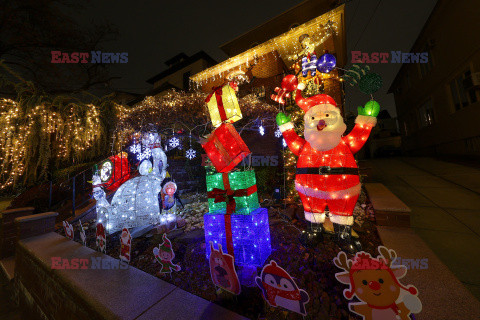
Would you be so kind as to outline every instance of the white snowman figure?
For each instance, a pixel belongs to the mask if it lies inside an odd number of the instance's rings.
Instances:
[[[116,210],[107,224],[107,232],[113,232],[125,228],[130,228],[152,224],[160,223],[160,212],[158,199],[158,195],[161,190],[161,184],[166,175],[167,162],[167,158],[158,141],[153,144],[152,156],[153,158],[153,163],[149,160],[144,160],[140,163],[139,168],[140,176],[127,181],[119,187],[114,196],[111,204]]]

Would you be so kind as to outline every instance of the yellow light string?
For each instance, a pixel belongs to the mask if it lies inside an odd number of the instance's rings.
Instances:
[[[338,34],[339,25],[342,18],[343,5],[321,16],[311,20],[303,24],[242,53],[192,76],[190,79],[201,87],[205,82],[214,81],[225,78],[226,74],[232,69],[244,64],[248,66],[254,61],[271,52],[277,51],[281,57],[288,57],[291,53],[301,51],[301,45],[298,41],[299,36],[303,34],[309,34],[314,42],[319,44],[323,43],[333,34]]]
[[[19,103],[10,99],[0,99],[0,190],[13,187],[19,182],[19,178],[27,174],[27,161],[36,161],[37,165],[29,165],[30,175],[39,178],[36,171],[46,172],[49,156],[57,160],[72,157],[80,159],[85,156],[85,152],[95,146],[100,140],[102,133],[99,108],[91,104],[82,107],[73,103],[67,106],[68,113],[63,117],[50,103],[40,103],[30,110],[21,107]],[[31,141],[39,138],[39,142],[32,146]],[[36,138],[37,133],[41,136]],[[82,112],[82,108],[87,110]]]

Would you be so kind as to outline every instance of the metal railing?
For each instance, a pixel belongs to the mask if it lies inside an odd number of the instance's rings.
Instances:
[[[71,178],[69,173],[66,179],[62,178],[55,180],[51,180],[48,182],[48,208],[49,212],[53,208],[57,209],[61,208],[71,200],[71,216],[75,216],[76,209],[84,205],[89,202],[91,198],[92,184],[89,182],[102,163],[107,160],[111,160],[113,164],[111,178],[104,187],[107,188],[126,178],[123,173],[124,159],[123,152],[121,152],[119,158],[112,156],[105,158],[88,168],[72,176]],[[131,166],[128,162],[128,172],[130,176],[135,175],[136,170],[132,170]],[[120,161],[120,175],[116,171],[116,161]],[[85,197],[77,198],[82,195]]]

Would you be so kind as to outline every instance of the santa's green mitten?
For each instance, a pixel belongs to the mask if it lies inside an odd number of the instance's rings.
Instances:
[[[379,113],[380,109],[380,106],[377,101],[371,100],[364,105],[364,107],[358,107],[358,115],[369,116],[373,117],[377,117]]]
[[[277,114],[276,119],[277,125],[280,126],[291,121],[291,118],[283,113],[281,112]]]

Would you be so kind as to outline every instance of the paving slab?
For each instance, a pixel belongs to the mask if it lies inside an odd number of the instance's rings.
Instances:
[[[445,209],[437,207],[418,207],[414,206],[411,207],[412,211],[410,215],[411,225],[414,226],[425,229],[464,233],[468,233],[473,234],[472,230],[458,219],[447,212]]]
[[[445,231],[421,229],[416,228],[415,231],[432,249],[445,265],[447,265],[450,269],[455,271],[455,274],[460,281],[476,285],[480,285],[480,238],[475,234],[456,233]]]
[[[480,189],[480,171],[479,173],[475,173],[469,172],[471,173],[459,174],[449,174],[441,175],[441,177],[445,179],[454,183],[472,190],[476,190]]]
[[[248,318],[239,315],[229,310],[182,290],[178,288],[171,293],[146,312],[136,319],[141,320],[147,320],[151,319],[160,320],[214,320],[219,319],[232,320],[248,320]]]
[[[402,283],[415,285],[419,291],[419,297],[423,305],[423,309],[421,313],[415,315],[416,319],[421,320],[434,320],[473,319],[478,319],[480,314],[480,303],[472,294],[455,276],[449,269],[435,254],[423,240],[410,228],[384,227],[378,227],[378,231],[383,243],[386,247],[394,249],[402,259],[428,259],[428,269],[422,270],[412,269],[408,271],[406,276],[402,279]]]
[[[415,187],[415,189],[429,199],[434,203],[440,207],[447,208],[472,209],[474,210],[480,208],[480,196],[477,194],[468,190],[453,186],[449,188]]]
[[[449,174],[454,175],[467,173],[474,172],[480,173],[480,170],[473,168],[453,163],[434,159],[426,157],[406,157],[402,158],[403,162],[415,167],[418,169],[429,172],[435,175],[440,175]]]
[[[411,186],[418,187],[451,187],[452,185],[451,183],[440,178],[432,175],[418,174],[420,175],[399,175],[400,178],[406,182]]]
[[[422,194],[417,191],[410,186],[400,186],[396,184],[391,184],[387,186],[397,197],[410,207],[413,206],[435,206],[431,201]]]
[[[460,209],[446,208],[445,210],[458,219],[458,220],[467,225],[476,233],[480,235],[480,210],[472,210]]]
[[[480,193],[480,171],[479,169],[448,162],[444,161],[441,161],[429,158],[403,158],[404,161],[425,171],[473,191]]]

